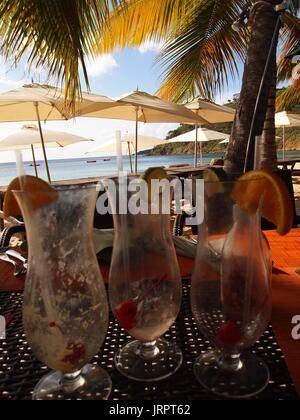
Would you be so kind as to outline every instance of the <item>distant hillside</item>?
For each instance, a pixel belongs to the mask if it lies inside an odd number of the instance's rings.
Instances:
[[[188,154],[194,154],[194,142],[185,142],[183,143],[173,143],[157,146],[149,153],[152,155],[165,155]],[[226,145],[220,145],[220,140],[216,141],[211,141],[203,144],[203,153],[207,154],[208,153],[226,152]]]
[[[155,147],[150,153],[152,155],[194,154],[194,142],[189,143],[172,143]],[[300,150],[300,128],[285,128],[286,146],[286,150]],[[223,145],[218,141],[211,141],[202,144],[203,153],[226,152],[227,144]],[[217,124],[213,124],[202,126],[208,129],[221,132],[230,135],[232,126],[232,123],[221,123]],[[166,139],[170,139],[190,131],[194,130],[194,126],[183,124],[181,124],[177,129],[170,131],[166,137]],[[277,146],[280,151],[282,148],[282,129],[277,129],[275,135],[279,137],[277,140]],[[236,108],[237,102],[231,102],[225,105]]]

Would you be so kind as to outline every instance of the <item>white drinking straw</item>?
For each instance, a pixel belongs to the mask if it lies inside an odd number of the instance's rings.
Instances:
[[[122,131],[118,130],[116,132],[116,144],[117,162],[117,167],[119,175],[122,171],[123,173],[123,158],[122,151],[121,136],[121,132]]]
[[[261,165],[262,149],[262,136],[257,136],[256,139],[255,144],[255,148],[254,165],[254,169],[257,170],[261,169]]]
[[[15,153],[16,160],[17,172],[19,178],[21,190],[25,189],[24,188],[24,178],[22,178],[26,175],[24,163],[22,153],[22,151],[18,150],[16,150]]]

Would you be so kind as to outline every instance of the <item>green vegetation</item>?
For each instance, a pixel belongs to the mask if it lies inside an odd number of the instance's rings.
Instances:
[[[167,155],[190,154],[194,153],[194,142],[185,142],[183,143],[172,143],[164,145],[157,146],[151,151],[150,155]],[[211,141],[203,144],[203,153],[207,154],[211,153],[224,152],[225,154],[226,149],[226,145],[222,145],[219,141]]]
[[[161,155],[194,154],[194,142],[189,143],[185,142],[183,143],[173,143],[157,146],[152,150],[151,155]],[[286,146],[286,150],[300,150],[300,128],[285,128]],[[203,143],[202,147],[203,153],[207,154],[212,153],[226,152],[227,145],[222,144],[218,141],[212,141]],[[185,133],[194,130],[194,126],[182,124],[177,129],[170,131],[165,138],[168,140]],[[213,124],[202,126],[211,130],[218,131],[227,134],[231,134],[232,123],[221,123],[217,124]],[[276,131],[277,140],[276,138],[277,147],[280,151],[282,148],[282,129],[278,128]],[[231,105],[233,108],[237,102],[232,102],[225,105]]]

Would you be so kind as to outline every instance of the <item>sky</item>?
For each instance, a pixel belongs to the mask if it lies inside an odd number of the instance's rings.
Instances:
[[[113,97],[117,97],[137,89],[154,95],[162,81],[161,76],[162,68],[154,62],[160,46],[152,42],[147,42],[138,48],[122,50],[116,53],[98,57],[94,62],[88,62],[88,72],[92,92]],[[134,132],[135,122],[88,118],[79,118],[76,120],[51,122],[43,123],[41,127],[53,130],[65,131],[93,139],[94,143],[85,143],[58,149],[48,149],[47,154],[49,159],[57,159],[85,157],[86,152],[104,143],[112,141],[115,137],[116,130],[121,130],[122,134]],[[42,84],[45,80],[44,72],[36,70],[29,73],[27,65],[25,60],[18,64],[17,68],[13,68],[0,57],[0,92],[5,92],[14,89],[32,81]],[[139,133],[164,139],[169,130],[176,128],[178,124],[139,124]],[[216,102],[221,104],[225,103],[240,91],[240,77],[232,80],[221,95],[216,96]],[[0,140],[22,127],[25,122],[19,123],[0,123]],[[15,156],[13,152],[0,152],[0,162],[8,162],[15,161]],[[31,160],[31,151],[23,151],[24,160]],[[37,149],[36,154],[37,160],[42,159],[42,151]]]

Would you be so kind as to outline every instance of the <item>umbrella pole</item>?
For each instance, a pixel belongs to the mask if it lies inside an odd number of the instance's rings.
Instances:
[[[33,144],[31,144],[31,148],[33,160],[35,173],[36,177],[38,177],[37,163],[36,162],[35,153],[34,149]]]
[[[285,160],[285,126],[283,126],[283,160]]]
[[[132,158],[131,153],[130,142],[128,141],[127,143],[128,147],[129,159],[130,163],[130,167],[131,173],[133,173]]]
[[[137,174],[138,164],[138,154],[137,156],[138,148],[138,110],[139,110],[137,106],[136,108],[136,119],[135,136],[135,174]]]
[[[195,126],[196,130],[196,134],[194,150],[194,165],[195,169],[197,167],[198,159],[198,125]]]
[[[48,179],[49,183],[51,183],[51,179],[50,174],[47,157],[45,145],[42,129],[41,124],[39,111],[38,106],[38,102],[35,102],[36,112],[38,124],[41,140],[43,152],[46,169]]]
[[[202,145],[203,147],[202,142],[202,141],[200,141],[200,162],[202,167],[203,165],[203,152]]]

